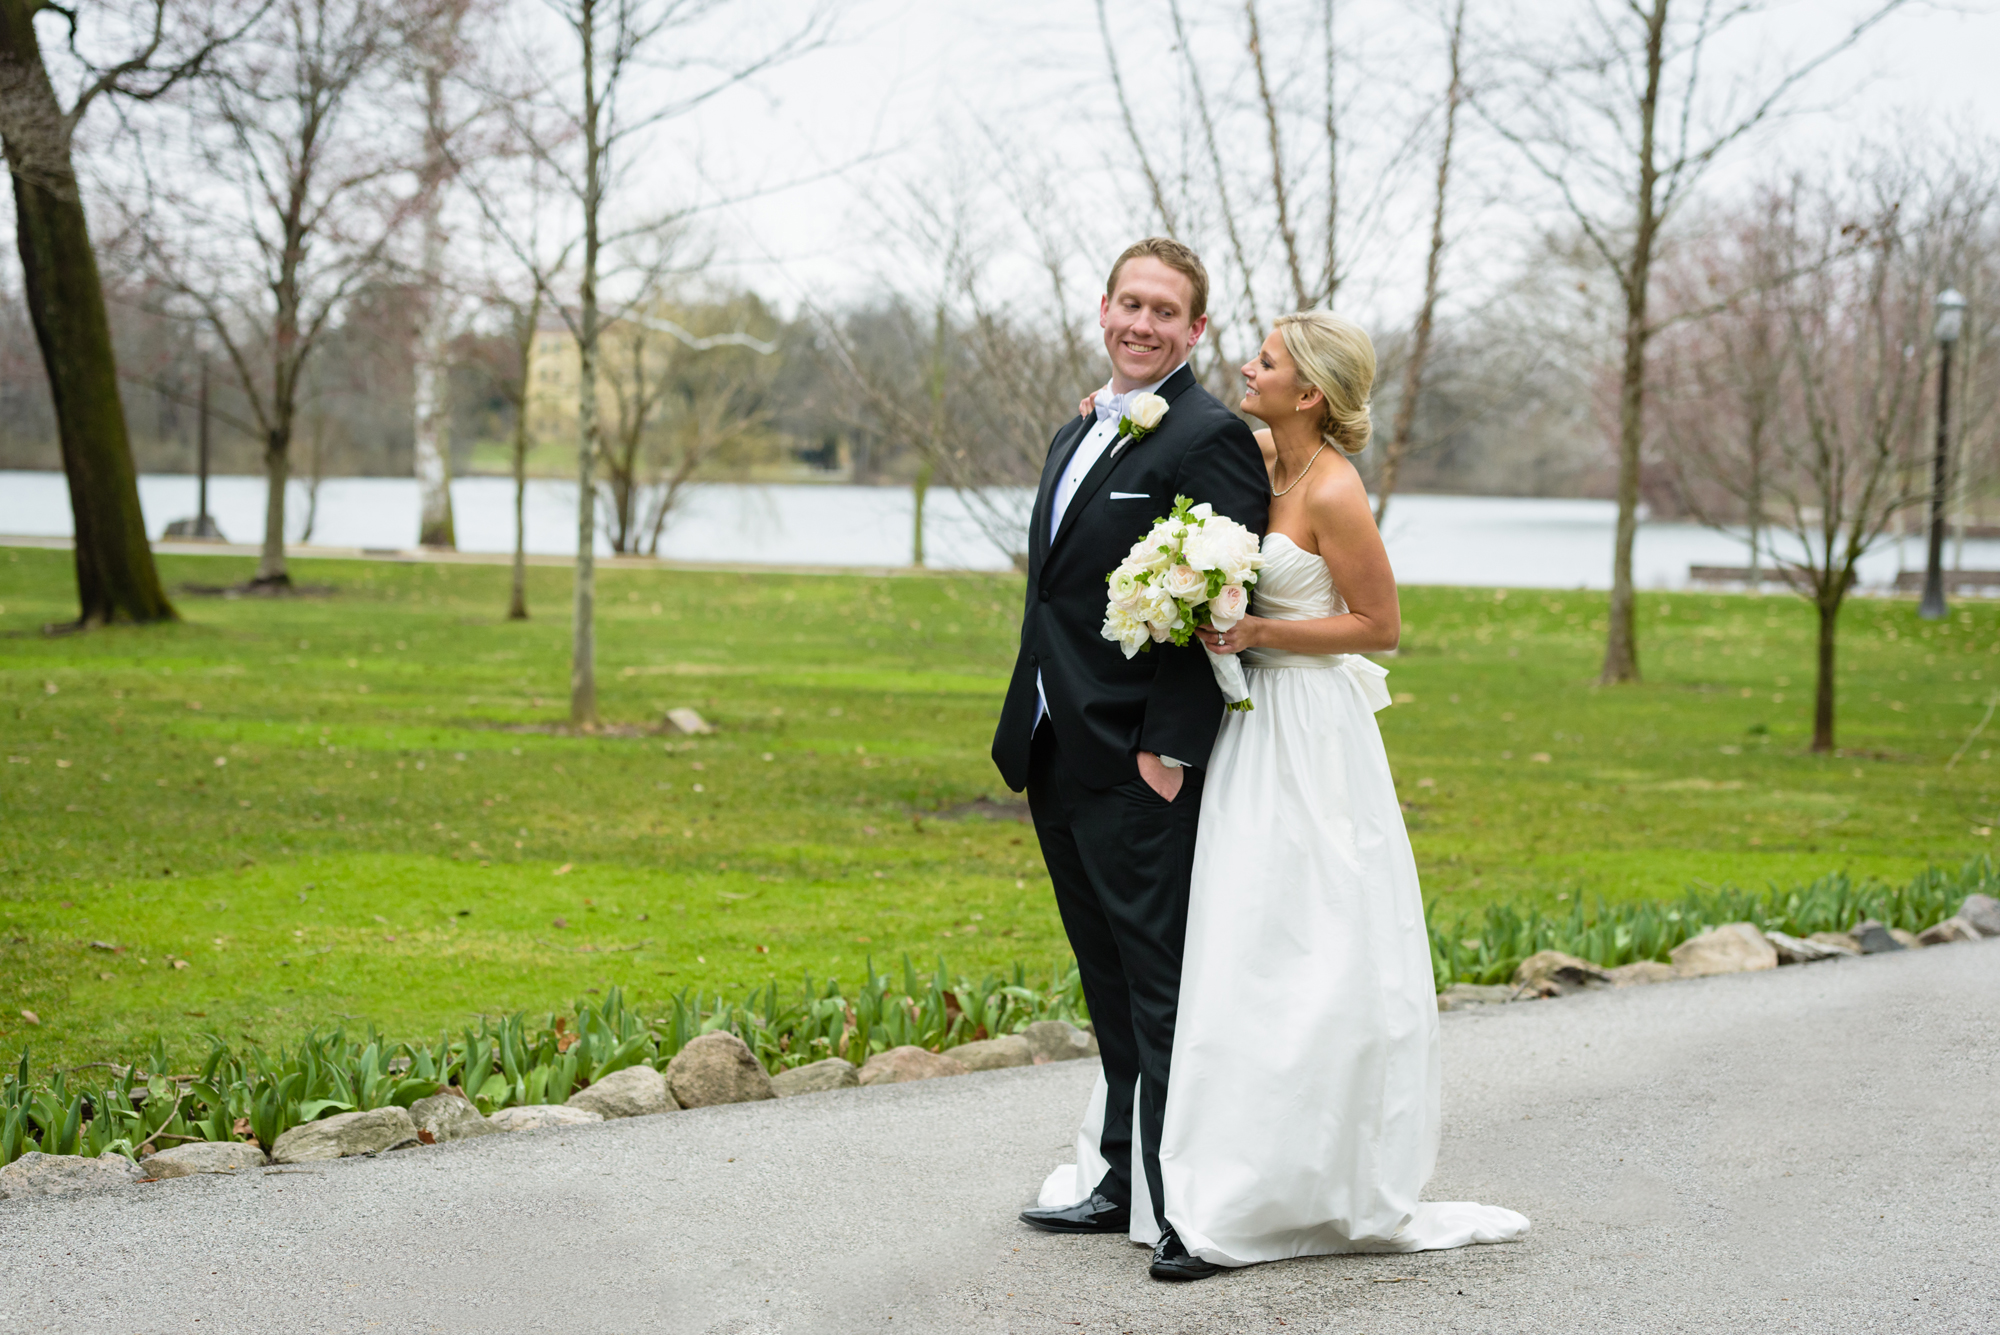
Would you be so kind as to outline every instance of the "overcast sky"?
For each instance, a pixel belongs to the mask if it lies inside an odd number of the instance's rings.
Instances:
[[[921,288],[930,257],[898,227],[924,208],[960,199],[985,268],[987,298],[1028,309],[1051,301],[1023,222],[1023,201],[1038,209],[1068,270],[1065,309],[1090,319],[1107,261],[1133,236],[1156,228],[1112,93],[1093,0],[728,0],[693,32],[669,32],[658,55],[696,62],[696,70],[648,72],[631,105],[675,99],[700,80],[699,65],[743,59],[818,10],[835,11],[834,36],[826,45],[667,124],[628,164],[625,219],[698,204],[718,283],[752,286],[790,312],[807,299],[830,306],[898,282]],[[1439,98],[1445,83],[1440,0],[1337,0],[1335,48],[1341,110],[1343,310],[1375,328],[1406,326],[1420,282]],[[1955,4],[1909,4],[1824,68],[1790,100],[1793,113],[1746,140],[1708,178],[1710,197],[1722,196],[1779,167],[1830,164],[1862,139],[2000,139],[2000,2]],[[1218,119],[1217,140],[1266,316],[1292,304],[1269,211],[1269,153],[1245,50],[1242,0],[1182,0],[1192,52]],[[1559,218],[1549,191],[1475,114],[1462,119],[1446,274],[1446,308],[1479,300],[1481,282],[1514,271],[1527,238]],[[1206,184],[1213,176],[1196,125],[1166,0],[1105,0],[1138,130],[1163,173]],[[1322,156],[1315,123],[1324,74],[1318,0],[1257,0],[1274,97],[1290,110],[1285,147],[1307,250],[1324,211]],[[1710,109],[1822,48],[1878,0],[1773,0],[1709,54]],[[1532,47],[1582,11],[1589,0],[1468,0],[1468,58],[1475,85],[1501,79],[1507,46]],[[509,0],[504,47],[552,69],[571,61],[539,0]],[[1200,183],[1185,230],[1223,282],[1212,188]],[[119,122],[98,111],[84,145],[109,139]],[[93,179],[116,183],[124,154],[95,163]]]
[[[782,299],[799,290],[853,293],[905,259],[883,236],[881,201],[910,183],[940,183],[957,165],[995,174],[1023,167],[1049,180],[1078,214],[1084,267],[1094,273],[1145,211],[1111,98],[1093,5],[1086,0],[864,0],[847,8],[839,41],[750,92],[724,99],[672,132],[672,150],[698,160],[715,190],[738,191],[865,157],[866,163],[829,180],[730,207],[715,223],[725,254],[747,281]],[[1717,192],[1777,162],[1824,162],[1863,135],[2000,131],[2000,14],[1985,4],[1952,9],[1916,6],[1892,17],[1850,53],[1828,64],[1793,102],[1799,112],[1746,145],[1711,178]],[[1337,16],[1351,194],[1366,187],[1443,85],[1441,31],[1433,3],[1341,0]],[[1163,153],[1172,151],[1186,114],[1163,0],[1112,0],[1109,12],[1142,130]],[[1767,72],[1818,48],[1870,6],[1849,0],[1781,0],[1717,52],[1718,78],[1768,84]],[[1509,150],[1474,122],[1467,127],[1461,243],[1472,248],[1518,233],[1549,204]],[[1415,283],[1428,162],[1414,160],[1392,184],[1405,205],[1389,209],[1353,291],[1362,303],[1399,309]],[[1254,89],[1244,74],[1240,5],[1182,0],[1196,26],[1191,44],[1219,105],[1248,110]],[[1283,96],[1312,98],[1319,78],[1317,0],[1262,0],[1265,45]],[[1470,0],[1469,22],[1488,46],[1575,12],[1560,0]],[[1265,143],[1242,122],[1223,136],[1224,157],[1250,181],[1268,170]],[[986,136],[1004,136],[1012,151],[995,149]]]

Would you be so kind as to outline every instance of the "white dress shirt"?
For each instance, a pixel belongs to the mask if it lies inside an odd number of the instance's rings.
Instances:
[[[1087,431],[1075,450],[1053,493],[1048,538],[1052,544],[1068,507],[1085,479],[1117,437],[1118,424],[1133,399],[1142,394],[1155,393],[1174,373],[1122,394],[1115,394],[1110,382],[1096,393],[1094,407],[1097,420]],[[1031,729],[1031,736],[1048,710],[1041,672],[1037,671],[1038,711]],[[1178,768],[1181,762],[1161,757],[1168,768]]]

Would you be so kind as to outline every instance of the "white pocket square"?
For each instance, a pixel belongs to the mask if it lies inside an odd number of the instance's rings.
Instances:
[[[1146,493],[1135,493],[1114,491],[1109,493],[1108,500],[1150,499],[1150,495]]]

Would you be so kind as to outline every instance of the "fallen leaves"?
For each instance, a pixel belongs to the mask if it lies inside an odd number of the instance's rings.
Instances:
[[[21,1018],[28,1024],[37,1026],[41,1023],[37,1014],[31,1010],[24,1009],[20,1011]]]
[[[569,873],[573,868],[573,863],[565,863],[553,870],[552,875],[560,876]]]

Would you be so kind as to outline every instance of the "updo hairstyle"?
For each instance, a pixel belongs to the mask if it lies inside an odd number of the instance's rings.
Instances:
[[[1376,355],[1369,336],[1355,323],[1331,312],[1315,310],[1280,316],[1276,322],[1301,384],[1319,389],[1324,397],[1319,429],[1323,439],[1351,456],[1366,448],[1371,435],[1370,396],[1376,372]]]

